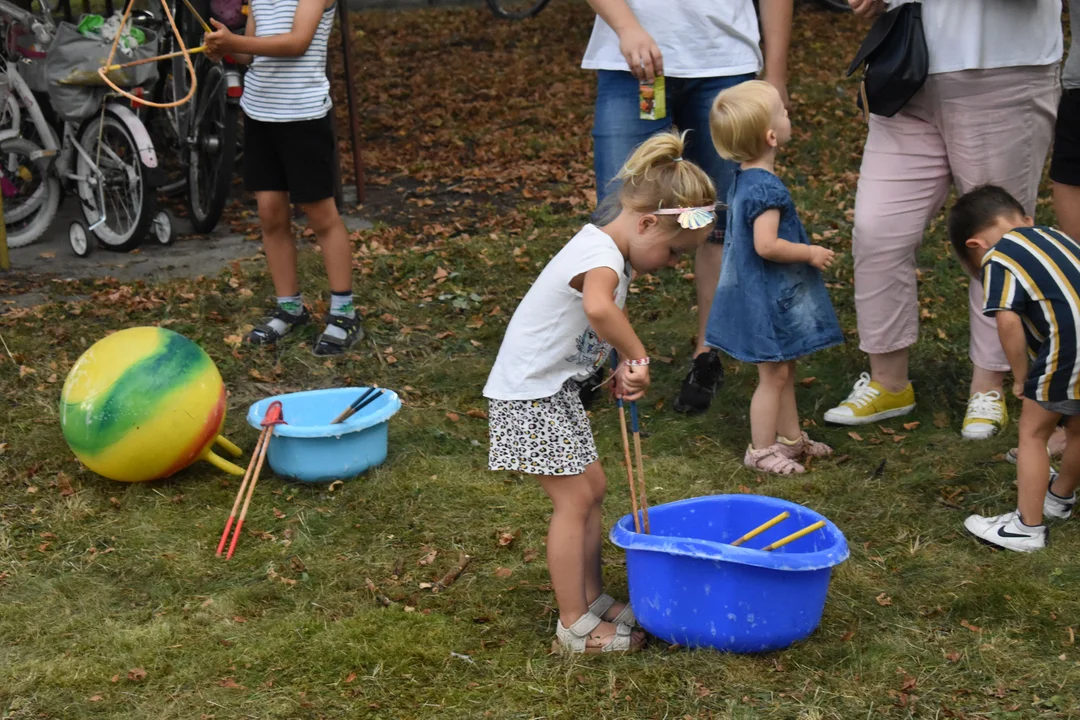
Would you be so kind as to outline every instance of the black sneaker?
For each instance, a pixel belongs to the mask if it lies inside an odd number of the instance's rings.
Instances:
[[[579,394],[583,407],[587,410],[591,409],[594,404],[599,393],[599,389],[604,380],[604,368],[599,368],[594,373],[584,380],[579,382]]]
[[[724,375],[723,366],[718,354],[715,350],[709,350],[694,358],[690,371],[684,380],[679,394],[674,401],[674,411],[687,414],[699,414],[704,412],[710,407],[712,398],[716,392],[723,384]]]

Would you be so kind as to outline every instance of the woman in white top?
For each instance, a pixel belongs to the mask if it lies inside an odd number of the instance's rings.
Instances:
[[[673,126],[687,132],[687,158],[701,167],[714,182],[720,202],[725,199],[736,165],[719,157],[710,139],[709,114],[714,98],[724,89],[754,78],[764,69],[763,78],[777,88],[787,106],[787,58],[791,29],[793,0],[761,0],[761,26],[751,0],[588,0],[598,15],[581,67],[597,71],[598,80],[594,127],[594,159],[598,204],[618,191],[617,172],[636,146],[655,133],[670,131]],[[705,346],[705,328],[720,273],[726,210],[720,204],[715,232],[695,256],[695,283],[697,291],[699,328],[692,366],[673,405],[676,411],[694,414],[706,411],[723,377],[723,368],[716,351]],[[639,80],[650,80],[659,75],[665,76],[667,117],[654,120],[640,119]],[[764,39],[764,54],[758,45]]]
[[[1051,141],[1059,89],[1057,65],[1062,55],[1061,0],[925,0],[922,13],[930,64],[927,82],[899,113],[889,118],[871,114],[856,196],[853,241],[855,297],[860,348],[870,356],[870,374],[864,373],[845,402],[825,413],[826,421],[847,425],[866,424],[906,414],[916,405],[908,374],[908,353],[917,339],[919,315],[915,259],[929,220],[939,212],[953,184],[962,193],[991,182],[1008,190],[1033,216],[1037,191]],[[998,340],[994,319],[982,316],[982,285],[974,279],[970,287],[970,357],[974,366],[962,436],[968,439],[988,439],[1008,422],[1001,384],[1009,365]],[[887,8],[885,0],[849,0],[855,12],[874,16]],[[889,9],[902,4],[900,0],[889,0]]]

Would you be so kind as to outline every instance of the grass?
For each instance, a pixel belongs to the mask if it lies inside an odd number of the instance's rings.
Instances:
[[[90,298],[1,315],[0,428],[0,718],[756,718],[1075,718],[1080,698],[1078,523],[1057,523],[1048,550],[1030,557],[994,552],[966,537],[960,523],[969,511],[1004,511],[1014,502],[1014,468],[998,459],[1015,441],[1015,424],[1000,438],[975,445],[958,438],[966,391],[966,285],[935,223],[920,255],[924,319],[912,366],[920,406],[908,419],[860,429],[816,428],[848,460],[819,463],[803,478],[764,478],[741,468],[753,369],[729,362],[728,381],[708,415],[687,419],[670,411],[695,330],[689,265],[638,280],[631,315],[657,364],[645,417],[649,495],[654,504],[711,493],[754,492],[802,502],[834,520],[850,540],[851,558],[835,570],[822,625],[810,639],[782,652],[753,657],[670,649],[660,644],[627,658],[564,658],[547,654],[556,618],[542,553],[549,505],[532,479],[486,472],[486,423],[467,412],[485,409],[479,393],[514,305],[543,264],[586,218],[574,175],[505,190],[508,169],[525,154],[532,168],[557,166],[567,145],[535,125],[535,142],[514,142],[504,133],[473,134],[489,176],[468,181],[469,165],[435,170],[382,108],[373,105],[365,125],[376,183],[421,188],[394,206],[414,207],[415,217],[355,235],[356,263],[370,341],[340,363],[318,361],[296,339],[268,354],[235,345],[272,292],[260,262],[236,264],[218,276],[156,285],[46,281],[47,293]],[[391,455],[386,465],[342,486],[311,488],[282,483],[270,474],[260,483],[237,555],[228,565],[212,555],[237,484],[203,463],[160,483],[121,486],[81,469],[59,435],[56,403],[65,374],[84,349],[111,330],[144,323],[165,325],[199,342],[216,361],[231,393],[225,434],[251,449],[256,433],[242,422],[251,401],[284,390],[376,382],[402,392],[406,406],[391,423]],[[838,250],[850,252],[850,212],[863,130],[838,69],[862,32],[853,19],[801,11],[793,54],[796,140],[785,154],[784,173],[809,228]],[[467,49],[479,35],[501,53],[506,42],[554,56],[560,76],[570,77],[588,17],[582,5],[556,2],[535,24],[490,26],[479,11],[363,15],[367,51],[396,47],[386,64],[400,68],[431,51],[443,31]],[[801,366],[800,409],[813,420],[845,394],[865,362],[853,337],[841,348],[812,356]],[[609,478],[608,525],[629,509],[613,408],[602,403],[592,417]],[[843,327],[854,328],[849,256],[829,277]],[[588,117],[589,75],[557,91],[579,117]],[[309,295],[327,294],[317,252],[304,252],[300,261]],[[622,552],[607,544],[605,573],[616,596],[626,593]],[[437,595],[424,587],[453,568],[463,552],[474,560],[455,585]],[[470,84],[459,89],[487,113],[485,83],[501,82],[461,67]],[[447,192],[430,175],[477,183],[476,195]],[[474,121],[444,113],[448,136]],[[572,146],[588,146],[587,125],[577,121]],[[393,602],[384,608],[365,586],[368,578]]]

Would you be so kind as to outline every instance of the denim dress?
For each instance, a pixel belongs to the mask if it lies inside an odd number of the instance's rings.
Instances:
[[[738,170],[728,193],[728,212],[722,270],[706,329],[706,344],[744,362],[754,363],[787,361],[843,343],[842,333],[820,271],[807,263],[778,263],[763,259],[754,249],[753,224],[762,213],[773,208],[780,210],[779,237],[790,242],[810,244],[789,192],[777,175],[762,169]]]

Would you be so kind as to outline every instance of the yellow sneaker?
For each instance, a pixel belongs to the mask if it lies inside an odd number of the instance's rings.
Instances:
[[[998,390],[985,393],[976,393],[970,397],[962,429],[962,438],[970,440],[978,440],[987,439],[997,434],[1008,422],[1008,415],[1005,401],[1003,396]]]
[[[868,373],[862,373],[849,396],[838,406],[827,411],[824,416],[826,422],[844,425],[858,425],[867,424],[907,414],[915,407],[913,387],[910,383],[900,393],[891,393],[883,388],[879,383],[872,381]]]

